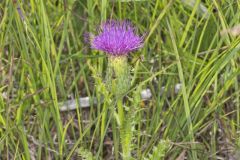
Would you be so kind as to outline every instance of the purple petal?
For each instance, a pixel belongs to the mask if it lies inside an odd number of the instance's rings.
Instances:
[[[131,52],[143,47],[143,44],[144,36],[139,36],[137,35],[135,30],[136,30],[130,21],[124,21],[108,20],[100,26],[100,30],[98,35],[96,36],[91,36],[93,37],[91,42],[89,41],[91,45],[91,48],[102,51],[115,56],[127,55]],[[90,35],[86,36],[89,40]]]

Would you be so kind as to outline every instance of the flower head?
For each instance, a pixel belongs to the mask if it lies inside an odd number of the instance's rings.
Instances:
[[[91,48],[105,52],[113,56],[119,56],[126,55],[133,51],[137,50],[143,46],[143,36],[138,36],[135,31],[135,29],[130,21],[122,21],[110,20],[103,23],[100,27],[99,34],[95,36],[96,35],[92,35],[88,34],[87,39],[91,38],[90,42]]]

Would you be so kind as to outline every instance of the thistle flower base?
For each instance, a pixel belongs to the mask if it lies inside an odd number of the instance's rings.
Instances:
[[[117,57],[112,56],[108,58],[108,68],[107,75],[106,80],[107,78],[107,83],[108,87],[116,97],[121,97],[129,90],[130,86],[130,77],[129,68],[127,62],[127,58],[128,57],[124,56]]]

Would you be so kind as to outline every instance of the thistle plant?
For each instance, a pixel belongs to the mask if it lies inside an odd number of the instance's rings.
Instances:
[[[117,115],[118,123],[120,130],[120,136],[121,140],[125,142],[129,142],[129,139],[126,140],[127,136],[124,135],[129,131],[124,130],[129,123],[125,117],[125,113],[123,105],[123,98],[125,93],[129,90],[131,78],[130,75],[130,69],[128,65],[127,58],[130,53],[137,50],[143,46],[143,41],[144,37],[136,35],[136,30],[130,21],[124,21],[110,20],[100,25],[98,35],[88,34],[88,36],[86,37],[90,44],[92,49],[102,51],[106,53],[108,57],[108,67],[106,77],[106,84],[109,90],[109,92],[113,94],[115,98],[117,106]],[[123,159],[129,159],[131,156],[129,147],[125,148],[122,144]]]

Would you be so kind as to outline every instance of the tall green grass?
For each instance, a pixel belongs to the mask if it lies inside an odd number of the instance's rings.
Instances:
[[[239,24],[240,10],[240,1],[233,0],[225,1],[207,0],[203,1],[197,0],[150,0],[142,1],[72,0],[64,1],[54,0],[50,1],[44,0],[17,1],[5,0],[0,3],[0,159],[115,159],[122,159],[123,146],[129,143],[126,147],[131,151],[131,159],[176,159],[182,156],[188,159],[227,159],[234,158],[239,159],[238,155],[240,144],[239,138],[240,116],[240,97],[239,78],[240,74],[239,53],[240,37],[229,34],[219,34],[223,31]],[[109,18],[116,19],[130,19],[136,26],[140,34],[146,34],[144,48],[128,57],[132,75],[131,88],[126,94],[124,100],[124,111],[129,122],[125,141],[120,139],[118,122],[114,111],[117,105],[105,85],[105,77],[107,70],[107,60],[104,54],[90,49],[84,42],[84,32],[97,32],[97,25]],[[75,100],[77,105],[76,110],[61,112],[59,103],[69,99]],[[91,98],[90,108],[81,108],[77,98],[86,96]],[[152,98],[143,102],[139,93],[146,88],[151,88]],[[181,82],[181,90],[176,93],[174,87]],[[94,105],[94,96],[98,102]]]

